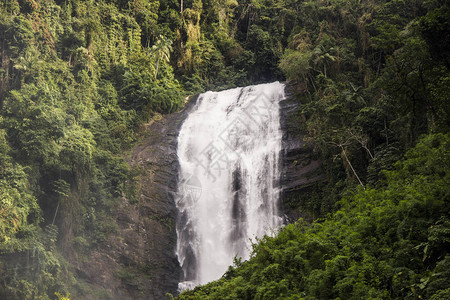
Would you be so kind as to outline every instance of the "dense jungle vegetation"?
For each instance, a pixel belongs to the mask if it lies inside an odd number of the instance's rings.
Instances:
[[[101,246],[104,239],[115,231],[114,206],[123,196],[134,200],[136,191],[133,176],[124,157],[136,140],[140,126],[159,116],[182,109],[186,96],[205,91],[286,79],[299,105],[296,130],[303,131],[322,162],[326,180],[316,185],[313,192],[290,203],[315,219],[312,225],[301,220],[288,226],[273,238],[266,237],[254,246],[252,257],[247,263],[236,259],[235,265],[219,280],[181,295],[180,299],[391,299],[450,299],[449,143],[450,51],[450,5],[444,0],[345,1],[341,0],[179,0],[133,0],[1,0],[0,8],[0,299],[55,299],[74,292],[77,279],[70,266],[79,253]]]

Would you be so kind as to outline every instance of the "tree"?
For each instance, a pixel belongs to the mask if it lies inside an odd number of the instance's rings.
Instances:
[[[157,79],[160,61],[161,60],[168,62],[169,62],[170,58],[170,52],[172,52],[172,42],[171,40],[164,37],[164,36],[160,35],[160,36],[156,43],[152,46],[151,50],[154,55],[156,55],[157,60],[156,65],[155,75],[155,79]]]
[[[323,66],[323,73],[327,78],[327,66],[331,67],[333,62],[337,61],[337,57],[330,53],[337,51],[336,50],[335,48],[324,49],[326,48],[323,46],[319,46],[315,48],[314,48],[312,52],[313,54],[313,61],[314,65],[319,66],[317,67]]]

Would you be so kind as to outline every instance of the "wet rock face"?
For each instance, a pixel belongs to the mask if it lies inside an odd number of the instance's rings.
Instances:
[[[312,146],[304,142],[305,133],[299,128],[304,121],[303,117],[299,112],[300,103],[290,94],[289,84],[286,88],[286,99],[280,102],[280,120],[281,130],[283,131],[281,160],[282,172],[280,180],[281,190],[281,210],[285,215],[289,222],[294,221],[301,217],[307,219],[311,217],[300,213],[298,209],[298,200],[300,196],[310,193],[313,189],[315,184],[324,180],[324,175],[321,170],[321,165],[320,161],[314,158]]]
[[[161,119],[146,126],[142,137],[133,150],[129,159],[130,166],[138,174],[138,201],[132,202],[123,197],[114,215],[119,229],[108,238],[104,245],[100,246],[98,250],[92,252],[88,263],[82,264],[78,270],[78,277],[89,283],[92,290],[101,291],[105,296],[96,296],[89,292],[85,293],[92,295],[85,299],[165,299],[167,293],[176,294],[181,275],[181,270],[175,253],[176,245],[176,226],[177,212],[173,196],[176,191],[178,168],[177,151],[177,138],[180,126],[197,99],[192,99],[183,111],[165,116]]]

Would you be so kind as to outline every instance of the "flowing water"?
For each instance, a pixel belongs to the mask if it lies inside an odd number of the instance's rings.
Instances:
[[[179,213],[177,224],[177,255],[184,274],[184,281],[178,286],[182,290],[220,278],[233,262],[234,257],[249,258],[251,240],[271,233],[280,227],[282,222],[278,214],[279,184],[279,156],[281,149],[281,135],[279,113],[279,101],[284,98],[284,85],[278,82],[216,92],[207,92],[199,96],[197,103],[184,122],[179,133],[177,154],[179,158],[180,170],[176,203]]]

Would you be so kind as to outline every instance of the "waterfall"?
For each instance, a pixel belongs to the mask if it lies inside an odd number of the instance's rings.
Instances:
[[[179,159],[180,168],[177,194],[175,199],[179,214],[177,222],[177,255],[184,274],[184,281],[178,286],[182,290],[220,278],[233,263],[234,256],[249,259],[251,240],[269,234],[280,227],[282,222],[278,214],[279,184],[280,169],[279,156],[281,149],[281,134],[279,116],[279,101],[284,98],[284,85],[278,82],[216,92],[207,92],[200,95],[194,107],[183,124],[179,133],[177,154]]]

